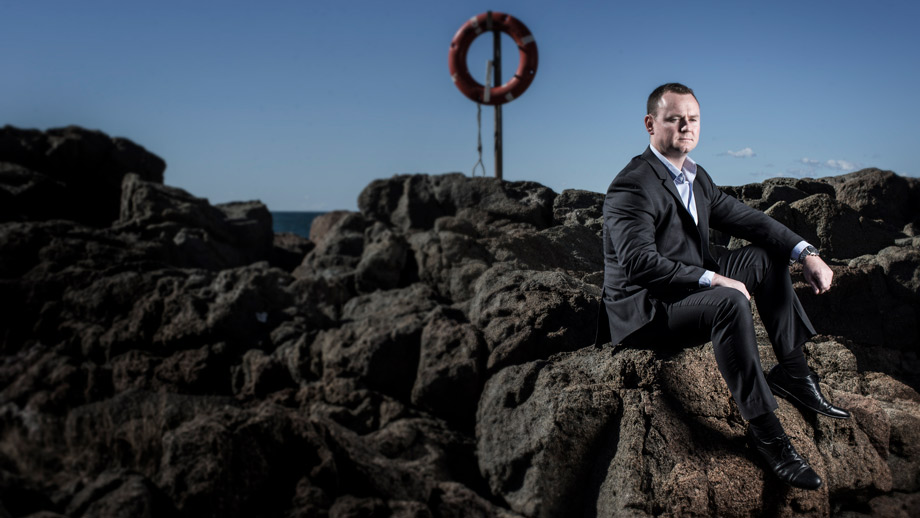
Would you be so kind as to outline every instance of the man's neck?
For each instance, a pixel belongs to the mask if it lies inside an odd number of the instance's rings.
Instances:
[[[682,155],[678,158],[673,157],[665,155],[665,158],[671,163],[679,170],[682,170],[685,159],[687,155]]]
[[[689,154],[679,154],[678,156],[674,156],[666,154],[657,149],[654,145],[650,144],[650,146],[677,168],[678,171],[682,170],[686,158]]]

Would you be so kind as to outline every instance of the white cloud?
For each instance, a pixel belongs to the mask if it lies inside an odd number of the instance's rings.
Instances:
[[[833,169],[837,169],[843,171],[851,171],[857,169],[856,164],[845,160],[827,160],[826,165]]]
[[[737,151],[726,151],[726,155],[727,154],[734,157],[743,158],[749,158],[757,155],[754,152],[751,147],[747,147]]]
[[[846,160],[838,160],[832,159],[824,161],[804,157],[798,161],[806,167],[800,168],[791,168],[786,170],[795,176],[809,176],[817,174],[822,170],[835,170],[843,172],[848,172],[853,171],[861,167],[859,163],[853,162]]]

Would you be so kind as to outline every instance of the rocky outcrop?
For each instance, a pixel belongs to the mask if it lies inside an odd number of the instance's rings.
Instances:
[[[360,212],[336,211],[315,219],[309,239],[271,233],[271,216],[259,202],[212,205],[153,176],[117,152],[140,147],[77,128],[39,133],[6,128],[0,141],[0,196],[17,200],[0,211],[0,455],[0,516],[29,517],[153,516],[436,517],[911,515],[920,511],[920,420],[918,191],[918,181],[875,170],[816,180],[775,179],[725,190],[782,220],[824,248],[836,276],[834,289],[813,297],[793,267],[798,292],[820,334],[805,349],[830,398],[853,412],[853,420],[832,421],[801,413],[781,399],[779,415],[796,445],[828,482],[817,493],[789,489],[768,475],[744,442],[745,425],[719,377],[710,344],[681,349],[658,343],[627,349],[593,344],[602,275],[602,194],[571,190],[558,194],[538,184],[451,175],[404,175],[372,182],[359,196]],[[53,206],[55,192],[72,192],[102,170],[120,189],[106,195],[106,218],[85,219],[76,205]],[[776,363],[761,327],[763,366]],[[715,233],[713,245],[735,247],[742,244]]]
[[[130,141],[122,138],[111,138],[99,131],[92,131],[73,126],[41,132],[6,126],[0,129],[0,220],[29,220],[68,219],[92,226],[106,226],[118,217],[122,177],[132,171],[145,181],[162,184],[166,165],[163,160]]]

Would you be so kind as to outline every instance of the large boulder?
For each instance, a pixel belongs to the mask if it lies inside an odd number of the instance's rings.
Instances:
[[[821,248],[826,258],[849,259],[865,254],[870,254],[895,243],[898,238],[912,237],[920,224],[920,181],[876,169],[866,169],[840,176],[816,179],[774,178],[759,184],[722,188],[726,193],[757,209],[762,210]],[[729,241],[728,237],[714,231],[712,243],[735,248],[745,244],[740,240]]]
[[[481,329],[490,351],[487,367],[493,369],[548,356],[559,351],[572,350],[590,345],[594,339],[600,288],[558,271],[541,271],[519,270],[497,265],[481,276],[477,282],[474,296],[470,302],[470,321]]]
[[[672,514],[694,516],[752,515],[771,508],[794,508],[804,515],[821,516],[831,512],[827,498],[842,491],[885,492],[894,490],[912,492],[917,480],[902,464],[904,458],[890,450],[890,441],[908,442],[896,450],[913,451],[920,443],[912,430],[920,416],[920,408],[904,401],[917,399],[917,393],[883,375],[857,373],[854,359],[849,361],[850,370],[824,371],[834,358],[850,354],[840,343],[808,344],[813,363],[829,382],[824,391],[835,401],[854,410],[855,417],[848,421],[812,421],[781,399],[778,415],[801,453],[824,475],[828,486],[820,492],[788,491],[763,470],[745,445],[743,423],[719,376],[710,344],[672,352],[630,349],[611,354],[611,349],[586,349],[503,369],[487,382],[479,407],[477,430],[479,464],[494,493],[502,496],[514,510],[526,516],[594,515],[605,516]]]
[[[384,180],[377,180],[368,185],[361,193],[358,199],[359,208],[366,217],[390,223],[403,230],[431,228],[438,217],[464,214],[482,228],[500,222],[528,223],[542,229],[553,223],[552,205],[556,194],[549,189],[535,182],[505,182],[497,179],[481,177],[470,178],[460,173],[442,175],[403,175]]]
[[[146,181],[162,183],[166,164],[162,159],[127,139],[109,137],[101,132],[88,130],[74,126],[53,129],[43,132],[6,126],[0,129],[0,196],[6,203],[0,215],[5,220],[23,220],[67,219],[94,226],[106,226],[116,220],[119,214],[119,195],[123,177],[128,173],[135,173]]]
[[[181,189],[146,181],[136,174],[127,174],[124,179],[121,194],[121,211],[115,227],[118,231],[138,233],[148,240],[163,243],[173,255],[172,262],[180,266],[218,269],[240,266],[269,259],[272,253],[273,241],[272,216],[261,202],[236,202],[213,206],[205,199],[195,197]]]

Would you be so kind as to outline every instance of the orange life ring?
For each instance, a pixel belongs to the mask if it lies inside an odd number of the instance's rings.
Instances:
[[[499,12],[492,12],[492,26],[488,26],[488,11],[471,18],[457,31],[450,45],[449,58],[449,68],[453,82],[462,93],[475,102],[488,105],[500,105],[511,101],[518,97],[527,89],[534,79],[538,62],[537,46],[531,33],[523,23],[507,14]],[[479,35],[493,30],[495,28],[509,35],[518,47],[520,57],[517,70],[512,78],[503,85],[487,89],[473,78],[467,66],[467,54],[471,44]]]

